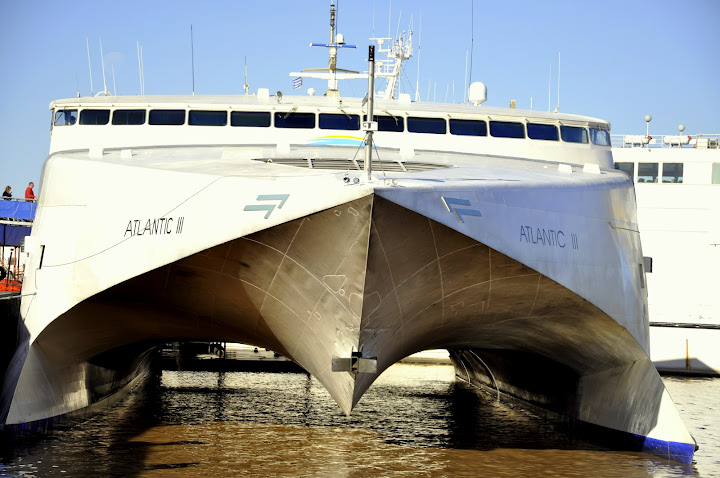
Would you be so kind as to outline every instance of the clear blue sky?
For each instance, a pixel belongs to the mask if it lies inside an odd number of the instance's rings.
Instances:
[[[415,58],[409,61],[401,89],[414,95],[418,61],[417,42],[420,38],[420,100],[462,101],[466,59],[472,43],[472,79],[488,86],[488,106],[506,106],[514,98],[519,108],[532,109],[547,110],[549,77],[552,64],[552,108],[557,102],[557,52],[561,53],[560,111],[604,118],[612,123],[612,133],[644,133],[644,114],[652,114],[651,134],[675,134],[679,123],[687,125],[686,133],[720,133],[720,0],[634,0],[593,2],[576,0],[452,1],[369,0],[361,1],[338,0],[338,31],[359,48],[340,52],[339,67],[364,71],[370,35],[382,36],[408,29],[412,18],[415,32]],[[103,90],[99,43],[102,38],[108,90],[114,91],[112,69],[118,94],[132,95],[140,93],[136,41],[143,46],[146,94],[184,94],[192,92],[190,25],[194,26],[195,94],[242,94],[245,57],[248,65],[251,93],[262,87],[293,94],[290,71],[327,65],[327,50],[308,47],[309,43],[329,41],[329,1],[154,1],[93,2],[82,0],[69,2],[0,0],[0,185],[12,185],[15,196],[21,195],[29,180],[37,182],[49,146],[50,100],[90,94],[86,37],[90,43],[94,92]],[[367,81],[354,81],[340,87],[345,96],[364,96]],[[307,79],[299,93],[311,86],[324,92],[325,82]]]

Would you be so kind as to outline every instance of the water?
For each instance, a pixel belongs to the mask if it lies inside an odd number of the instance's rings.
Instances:
[[[89,420],[53,430],[47,436],[26,438],[1,451],[0,476],[99,476],[176,477],[215,476],[314,476],[343,477],[366,476],[594,476],[615,477],[720,476],[720,379],[665,379],[687,425],[701,446],[692,465],[685,465],[640,453],[610,451],[596,444],[572,440],[562,424],[547,420],[455,381],[451,366],[398,364],[386,371],[370,389],[349,418],[342,413],[319,383],[305,374],[186,372],[164,372],[158,382],[131,394],[117,406]]]

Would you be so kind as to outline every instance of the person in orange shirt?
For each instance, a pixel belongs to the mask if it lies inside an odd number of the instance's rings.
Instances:
[[[35,201],[36,197],[34,194],[33,187],[34,189],[34,183],[30,182],[25,192],[25,199],[28,200]]]

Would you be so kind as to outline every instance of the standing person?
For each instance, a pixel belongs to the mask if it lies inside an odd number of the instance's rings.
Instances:
[[[7,185],[2,195],[4,197],[2,198],[8,200],[6,199],[12,198],[11,186]]]
[[[34,183],[30,182],[25,192],[25,199],[28,200],[33,201],[37,198],[34,194],[33,187],[34,189]]]

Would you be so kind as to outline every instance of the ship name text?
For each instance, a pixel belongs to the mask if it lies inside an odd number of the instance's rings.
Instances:
[[[146,219],[148,220],[136,219],[128,221],[123,238],[128,237],[148,235],[164,235],[173,233],[178,234],[182,233],[184,217],[179,217],[175,218],[169,217],[161,217],[163,218]]]
[[[524,225],[520,225],[520,242],[530,243],[550,247],[564,248],[569,245],[574,249],[578,249],[579,246],[576,234],[570,233],[570,240],[569,244],[566,235],[562,230],[549,229],[541,227],[535,227]]]

